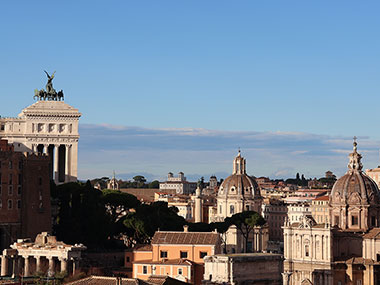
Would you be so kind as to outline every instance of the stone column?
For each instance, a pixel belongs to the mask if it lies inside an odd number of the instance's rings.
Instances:
[[[54,180],[56,184],[59,182],[59,145],[57,144],[55,145],[54,146]]]
[[[77,272],[79,268],[79,263],[77,259],[76,258],[72,259],[73,261],[72,268],[73,266],[73,274],[74,276]]]
[[[36,272],[41,272],[41,257],[39,256],[35,256],[36,260]]]
[[[15,278],[18,276],[19,271],[19,267],[18,256],[12,256],[13,266],[13,272],[12,277]]]
[[[61,272],[66,272],[67,274],[68,262],[67,264],[67,260],[66,258],[62,258],[60,259],[61,265]]]
[[[24,277],[29,277],[30,273],[29,262],[29,256],[23,256],[24,260]]]
[[[49,145],[48,144],[44,144],[43,147],[43,154],[48,154],[48,147]]]
[[[65,182],[70,182],[70,176],[69,178],[70,172],[70,166],[69,161],[70,157],[69,153],[71,148],[71,145],[66,144],[65,147]]]
[[[54,271],[54,258],[52,257],[48,257],[49,263],[48,276],[51,277],[53,276],[55,272]]]
[[[1,257],[1,276],[7,276],[8,274],[8,258],[4,255],[2,256]]]
[[[283,278],[283,285],[289,285],[289,281],[291,273],[289,272],[283,272],[285,273],[281,273]]]

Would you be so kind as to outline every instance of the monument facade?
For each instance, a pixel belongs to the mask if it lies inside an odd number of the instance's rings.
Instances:
[[[52,86],[52,74],[49,78],[47,86],[48,91],[40,90],[35,90],[37,102],[22,110],[18,117],[14,118],[0,118],[0,138],[5,139],[14,146],[15,151],[45,154],[49,155],[51,161],[50,178],[54,180],[56,184],[76,181],[77,175],[78,142],[79,138],[78,124],[81,113],[73,107],[60,100],[63,99],[63,91],[56,92]]]

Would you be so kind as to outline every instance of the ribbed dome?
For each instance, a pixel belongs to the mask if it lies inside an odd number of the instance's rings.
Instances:
[[[349,156],[350,161],[349,161],[347,173],[337,180],[334,185],[330,197],[330,201],[331,205],[377,205],[380,200],[380,195],[379,190],[376,184],[372,179],[362,172],[362,167],[361,160],[362,156],[357,152],[357,144],[355,140],[353,151]]]
[[[218,198],[227,198],[231,197],[235,198],[239,196],[244,200],[253,200],[256,198],[261,198],[259,187],[256,181],[253,177],[247,175],[245,167],[246,163],[244,158],[241,155],[239,150],[238,156],[234,159],[233,168],[233,174],[226,178],[223,182],[219,188],[218,194]]]
[[[332,205],[371,205],[379,204],[380,198],[379,190],[375,182],[369,177],[360,171],[353,171],[347,173],[335,182],[331,193],[330,200]]]

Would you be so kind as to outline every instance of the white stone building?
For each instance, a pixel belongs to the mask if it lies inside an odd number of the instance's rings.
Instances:
[[[14,118],[0,118],[0,138],[8,140],[9,143],[14,145],[16,151],[35,153],[44,153],[50,155],[52,164],[51,177],[57,183],[76,181],[77,177],[78,142],[79,138],[78,123],[81,113],[76,109],[62,101],[37,101],[37,102],[22,110],[18,117]]]
[[[205,263],[204,284],[267,284],[278,285],[282,284],[282,278],[281,274],[282,270],[282,255],[278,254],[264,253],[247,253],[245,254],[222,254],[207,256],[204,259]]]
[[[46,232],[37,235],[35,242],[31,242],[30,239],[22,239],[12,244],[10,249],[5,249],[1,258],[1,276],[21,275],[25,277],[36,275],[36,273],[46,272],[49,276],[53,276],[57,272],[66,272],[68,275],[75,274],[79,267],[79,262],[81,258],[81,252],[87,248],[83,245],[68,245],[62,242],[57,241],[55,236],[51,236]]]
[[[361,155],[357,151],[357,144],[355,140],[353,152],[349,154],[349,162],[347,172],[335,182],[329,198],[328,207],[330,218],[322,220],[326,223],[318,223],[311,216],[302,216],[300,221],[294,222],[287,220],[284,226],[284,270],[283,277],[284,285],[309,284],[324,284],[328,285],[359,284],[374,285],[380,283],[380,245],[378,241],[380,233],[379,223],[380,219],[380,192],[375,182],[362,171]]]
[[[191,182],[187,181],[186,177],[185,177],[183,172],[179,172],[178,176],[176,177],[173,176],[173,173],[169,172],[168,174],[167,181],[163,182],[160,182],[159,185],[160,192],[165,192],[171,194],[184,194],[186,195],[191,194],[195,192],[197,186],[197,182]]]

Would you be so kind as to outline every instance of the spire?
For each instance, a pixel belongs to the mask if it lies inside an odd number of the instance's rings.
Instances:
[[[363,166],[361,162],[361,160],[362,156],[357,152],[357,138],[358,137],[354,136],[353,141],[353,152],[349,154],[349,165],[348,163],[349,172],[356,171],[361,171]]]
[[[246,174],[246,165],[245,159],[241,156],[241,152],[239,147],[238,154],[235,158],[233,162],[233,174]]]

